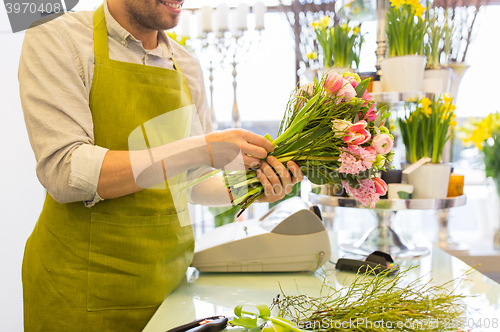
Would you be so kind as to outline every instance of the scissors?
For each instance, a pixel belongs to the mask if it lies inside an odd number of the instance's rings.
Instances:
[[[183,325],[176,327],[165,332],[218,332],[224,330],[226,327],[228,322],[228,318],[224,316],[214,316],[210,317],[199,319]]]

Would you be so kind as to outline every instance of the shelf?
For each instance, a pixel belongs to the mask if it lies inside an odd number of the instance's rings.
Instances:
[[[442,199],[381,199],[376,203],[375,210],[388,210],[392,211],[409,210],[435,210],[446,209],[466,205],[466,195],[461,195],[461,196]],[[366,207],[354,199],[342,197],[332,196],[310,193],[309,196],[311,203],[337,207],[356,208],[366,208]]]
[[[371,229],[364,234],[362,238],[353,243],[346,243],[339,246],[343,251],[365,255],[377,250],[388,253],[396,257],[403,258],[412,258],[426,255],[431,251],[425,246],[417,246],[406,240],[392,228],[392,222],[393,218],[398,211],[407,210],[442,210],[444,221],[446,218],[448,209],[465,205],[466,201],[466,195],[442,199],[382,199],[377,202],[374,210],[377,216],[377,224]],[[309,198],[311,203],[323,206],[350,208],[356,208],[369,209],[354,199],[350,198],[339,197],[310,193]],[[448,234],[446,229],[443,237],[447,240]]]

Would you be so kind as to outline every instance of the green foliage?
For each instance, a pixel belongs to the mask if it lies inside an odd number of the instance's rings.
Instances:
[[[424,38],[426,31],[426,24],[422,18],[422,6],[417,3],[419,5],[410,4],[406,3],[398,6],[391,6],[388,11],[386,17],[386,26],[387,40],[389,52],[389,57],[408,55],[424,55]]]
[[[295,295],[287,295],[283,292],[273,303],[273,307],[278,307],[278,317],[285,317],[296,323],[300,322],[299,327],[307,330],[324,331],[333,331],[342,325],[342,331],[350,332],[420,331],[425,332],[450,331],[451,327],[446,326],[446,322],[463,320],[465,311],[462,299],[466,296],[453,294],[453,280],[438,286],[433,286],[429,282],[425,283],[421,277],[412,281],[406,286],[402,285],[405,276],[412,268],[400,272],[394,277],[388,277],[392,270],[388,269],[376,275],[373,269],[363,274],[358,272],[353,282],[349,284],[344,283],[340,289],[331,286],[326,275],[321,288],[321,296],[316,297],[305,294]],[[382,320],[386,323],[390,322],[394,328],[388,328],[387,324],[373,324]],[[350,324],[350,321],[365,322],[359,326]],[[414,323],[414,328],[409,328],[404,323]],[[428,322],[439,322],[434,326]],[[329,322],[326,328],[322,322]]]
[[[443,66],[447,66],[451,48],[451,39],[453,35],[453,24],[448,18],[448,11],[436,7],[426,11],[425,17],[427,38],[425,42],[424,51],[427,58],[426,64],[426,68],[431,69],[437,69]],[[426,4],[429,8],[430,3]]]
[[[360,31],[360,25],[353,28],[349,27],[349,20],[343,23],[329,28],[329,17],[326,16],[312,24],[318,41],[323,51],[324,67],[326,68],[334,66],[341,67],[353,67],[353,63],[358,69],[360,60],[360,53],[364,38]]]

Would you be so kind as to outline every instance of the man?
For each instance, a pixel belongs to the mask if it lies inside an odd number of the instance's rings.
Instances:
[[[108,0],[97,11],[68,14],[27,31],[21,57],[19,73],[21,98],[30,140],[37,160],[37,175],[48,192],[42,212],[33,232],[27,242],[23,264],[24,315],[26,331],[141,331],[166,296],[179,285],[192,258],[194,246],[192,228],[180,225],[187,218],[187,202],[185,194],[170,191],[171,180],[176,186],[184,181],[188,169],[191,177],[211,171],[211,166],[221,167],[218,162],[227,157],[228,152],[194,153],[199,147],[229,144],[240,149],[244,167],[259,165],[258,176],[266,192],[261,201],[271,202],[283,197],[303,176],[295,162],[286,164],[294,176],[276,159],[261,161],[274,146],[264,138],[243,130],[211,132],[201,69],[197,61],[162,32],[177,25],[183,1],[169,0]],[[213,177],[194,186],[189,194],[192,203],[216,205],[225,200],[228,194],[220,178]],[[144,150],[131,149],[130,136],[139,131]],[[175,115],[152,131],[149,124],[171,114]],[[162,172],[163,188],[148,188],[159,181],[157,169]],[[190,109],[198,110],[192,120]],[[201,123],[196,130],[190,123]],[[164,124],[171,126],[162,131]]]

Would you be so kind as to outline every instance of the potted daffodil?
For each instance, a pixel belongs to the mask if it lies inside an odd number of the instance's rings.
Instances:
[[[424,38],[426,31],[426,24],[422,16],[426,9],[416,0],[391,0],[391,6],[386,15],[386,29],[388,49],[388,58],[381,61],[382,77],[382,83],[384,91],[394,91],[398,92],[417,91],[421,91],[426,59],[424,52]]]
[[[454,113],[455,107],[452,102],[452,98],[447,96],[440,96],[439,98],[431,100],[425,97],[416,102],[407,104],[407,114],[398,120],[405,149],[407,162],[411,164],[415,163],[423,158],[427,158],[431,162],[421,166],[406,176],[408,176],[408,183],[414,186],[413,198],[447,198],[448,185],[451,169],[451,164],[442,163],[442,154],[445,143],[450,139],[450,128],[456,126],[455,115]]]
[[[348,20],[340,24],[331,27],[329,15],[324,17],[312,23],[317,39],[322,51],[323,59],[323,65],[325,73],[333,67],[340,68],[332,72],[340,72],[348,68],[358,69],[359,65],[361,48],[364,40],[363,36],[360,32],[360,25],[352,26]]]

